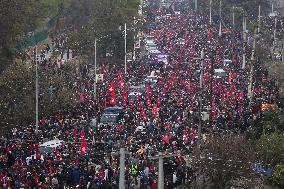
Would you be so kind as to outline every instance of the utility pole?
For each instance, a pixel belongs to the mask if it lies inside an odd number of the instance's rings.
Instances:
[[[258,22],[258,30],[257,30],[259,34],[260,32],[261,18],[261,7],[259,4],[259,9]]]
[[[242,69],[245,69],[246,63],[246,40],[247,42],[246,35],[246,18],[244,15],[243,20],[243,58],[242,65]]]
[[[163,161],[164,158],[175,157],[181,155],[179,154],[170,154],[164,155],[162,154],[164,153],[160,152],[159,151],[158,156],[147,157],[151,160],[159,159],[157,160],[159,160],[158,173],[158,189],[164,189],[164,176]]]
[[[136,47],[135,49],[136,45],[136,40],[135,42],[136,38],[135,27],[137,22],[136,21],[134,16],[134,39],[133,52],[133,61],[137,60],[136,59]]]
[[[219,36],[223,35],[222,34],[222,15],[221,10],[222,12],[221,8],[222,10],[222,1],[220,0],[219,9],[219,23],[220,21],[219,25],[220,23],[219,30]]]
[[[120,148],[120,168],[119,183],[119,189],[125,189],[125,148]]]
[[[158,179],[158,189],[164,189],[164,174],[163,163],[163,159],[162,154],[163,153],[159,152],[159,165],[158,172],[159,170]]]
[[[201,62],[200,71],[199,92],[200,90],[199,99],[199,117],[198,134],[198,138],[197,142],[198,150],[200,149],[201,139],[201,135],[202,135],[201,131],[202,127],[202,99],[203,83],[203,74],[204,70],[203,66],[204,64],[204,60],[211,60],[209,59],[205,59],[205,55],[204,50],[203,48],[201,52],[201,57],[199,58],[192,58],[195,60],[200,60]]]
[[[198,9],[198,2],[199,1],[195,0],[195,11],[199,10]]]
[[[199,83],[200,85],[199,104],[199,117],[198,134],[198,149],[200,152],[201,137],[202,133],[201,129],[202,125],[202,99],[203,83],[203,77],[204,67],[203,69],[204,65],[204,59],[205,55],[204,53],[204,49],[202,49],[201,54],[201,60],[200,58],[201,62],[200,75],[200,79]]]
[[[127,71],[127,27],[125,22],[124,35],[124,41],[125,45],[124,43],[125,52],[124,57],[125,75],[126,77]]]
[[[38,84],[38,68],[37,53],[37,46],[36,44],[35,51],[35,58],[36,74],[36,83],[35,85],[36,89],[35,93],[36,91],[36,132],[35,130],[36,135],[38,134],[39,120],[38,100],[39,93]]]
[[[235,28],[235,7],[233,5],[233,22],[232,20],[233,24],[233,28]]]
[[[276,42],[276,37],[277,23],[277,18],[275,15],[275,22],[274,26],[273,39],[273,52],[275,50]]]
[[[212,23],[212,0],[210,0],[210,21],[209,22],[211,27]]]
[[[96,90],[97,76],[97,40],[95,37],[95,47],[94,52],[95,50],[94,54],[95,58],[94,56],[95,62],[95,69],[94,76],[95,74],[94,89],[94,102],[96,99]]]
[[[251,66],[249,80],[248,92],[248,96],[250,101],[249,102],[249,106],[250,108],[251,104],[253,96],[253,72],[255,59],[255,55],[256,41],[256,31],[257,31],[255,27],[254,32],[254,39],[252,52],[251,57]]]

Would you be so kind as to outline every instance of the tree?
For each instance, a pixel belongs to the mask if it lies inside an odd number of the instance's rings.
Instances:
[[[7,127],[25,125],[34,122],[35,112],[35,67],[22,64],[13,64],[6,69],[0,76],[0,112],[1,126]],[[69,76],[66,74],[72,74],[71,70],[61,74],[54,74],[44,71],[40,66],[39,71],[39,109],[40,117],[53,114],[58,111],[63,111],[69,107],[74,105],[76,97],[68,86],[68,80]],[[53,87],[52,91],[50,91],[50,87]]]
[[[204,145],[202,145],[201,152],[201,157],[197,156],[193,158],[193,167],[196,167],[195,173],[198,178],[202,178],[203,182],[194,182],[197,184],[196,188],[200,188],[205,185],[207,186],[211,186],[211,188],[225,188],[236,187],[235,183],[242,184],[241,188],[253,188],[254,184],[253,180],[258,178],[254,174],[250,168],[253,162],[257,162],[258,156],[257,152],[253,144],[243,136],[236,135],[235,133],[225,133],[218,135],[213,135],[209,137]],[[252,181],[247,181],[243,178],[250,178]],[[204,183],[201,186],[200,183]]]
[[[0,34],[0,72],[4,70],[8,65],[12,63],[14,57],[14,53],[12,50],[16,45],[23,37],[27,36],[28,32],[34,31],[45,22],[47,18],[52,17],[58,14],[60,4],[70,0],[63,0],[59,1],[55,0],[26,0],[22,1],[16,0],[2,0],[0,4]]]
[[[89,56],[93,53],[94,49],[94,42],[96,37],[98,40],[98,44],[97,53],[99,58],[105,58],[107,53],[111,54],[113,59],[117,61],[123,59],[124,55],[124,24],[127,23],[127,45],[128,49],[133,49],[133,34],[134,36],[133,28],[136,27],[136,31],[141,28],[142,24],[141,20],[138,15],[138,9],[140,1],[136,0],[123,0],[119,1],[105,0],[96,0],[94,1],[84,0],[76,3],[81,11],[75,11],[76,15],[76,19],[68,19],[73,21],[73,23],[68,22],[69,26],[72,26],[68,36],[69,40],[69,45],[75,48],[79,52]],[[134,25],[134,16],[140,21],[135,27]],[[69,13],[73,13],[74,6],[73,8],[71,5]],[[72,18],[72,15],[67,15],[66,17]],[[83,19],[84,17],[84,21],[78,21]]]

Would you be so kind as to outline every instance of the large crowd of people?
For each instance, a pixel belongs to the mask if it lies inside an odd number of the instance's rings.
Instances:
[[[233,31],[219,35],[218,24],[209,25],[208,15],[192,13],[169,16],[161,10],[152,10],[153,15],[159,16],[159,19],[151,20],[153,28],[149,29],[148,35],[154,36],[158,47],[161,52],[169,56],[169,62],[161,67],[157,67],[158,61],[142,58],[128,66],[128,71],[125,76],[122,68],[118,67],[108,71],[102,66],[104,81],[97,84],[97,97],[94,101],[93,81],[87,74],[87,68],[82,68],[79,79],[69,85],[80,95],[77,106],[66,112],[59,112],[55,115],[41,118],[39,124],[39,133],[35,135],[35,126],[27,126],[15,128],[6,136],[0,139],[0,187],[9,189],[36,188],[44,189],[49,188],[58,188],[62,189],[71,188],[118,188],[119,178],[119,148],[124,147],[128,153],[126,160],[126,173],[125,177],[127,187],[137,189],[157,189],[158,174],[157,161],[148,157],[156,156],[160,152],[167,154],[178,154],[173,157],[165,159],[165,188],[174,188],[183,183],[185,179],[189,179],[191,172],[188,163],[188,156],[192,155],[196,146],[198,125],[200,121],[199,108],[202,103],[201,111],[209,113],[209,118],[202,120],[202,133],[206,133],[210,130],[227,129],[233,132],[238,131],[244,132],[250,125],[250,120],[257,119],[261,114],[261,107],[263,103],[274,104],[277,97],[277,89],[269,79],[266,71],[259,66],[260,62],[255,56],[255,61],[250,62],[250,49],[246,48],[247,64],[242,70],[242,39],[240,34]],[[116,125],[105,125],[98,127],[99,119],[104,109],[109,106],[119,106],[124,108],[124,118]],[[39,144],[52,139],[64,140],[64,144],[47,153],[40,150]],[[132,85],[144,84],[147,92],[129,101],[128,96]],[[154,70],[159,79],[153,86],[143,81]],[[248,96],[250,82],[249,77],[252,64],[253,78],[252,97]],[[201,68],[203,72],[203,87],[199,87],[200,78]],[[216,69],[222,70],[227,75],[217,76]],[[200,59],[201,51],[205,52],[205,60]],[[223,60],[231,60],[227,65]],[[201,139],[205,142],[206,136]],[[27,161],[28,156],[32,158]]]

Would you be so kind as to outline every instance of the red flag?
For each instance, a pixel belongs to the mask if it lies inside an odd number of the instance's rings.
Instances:
[[[196,138],[196,134],[194,129],[192,128],[190,128],[190,136],[191,140],[194,140]]]
[[[128,88],[125,88],[123,93],[122,100],[124,106],[127,106],[128,90]]]
[[[80,138],[82,138],[80,139],[85,138],[85,136],[84,129],[82,129],[80,133]]]
[[[167,134],[163,137],[163,139],[165,143],[169,144],[169,138]]]
[[[83,103],[84,101],[84,94],[82,92],[80,95],[80,103]]]
[[[146,83],[145,85],[147,93],[147,96],[151,97],[152,95],[151,87],[149,83]]]
[[[233,74],[234,73],[230,72],[228,78],[228,82],[230,85],[233,78]]]
[[[111,94],[110,103],[110,105],[115,106],[116,104],[116,95],[114,89]]]
[[[87,142],[86,144],[85,138],[82,138],[81,149],[81,154],[82,156],[86,154],[87,146]]]
[[[213,33],[211,29],[212,28],[208,28],[207,35],[208,40],[210,41],[212,39]]]
[[[102,74],[105,75],[106,73],[106,68],[104,63],[102,66]]]
[[[142,117],[143,121],[147,122],[145,121],[147,121],[147,116],[143,107],[142,108],[141,113],[140,113]]]
[[[113,82],[112,81],[107,89],[107,92],[111,93],[115,91],[115,86]]]
[[[118,73],[118,80],[123,80],[122,73],[120,70]]]
[[[159,108],[157,107],[157,103],[156,106],[155,104],[152,110],[152,114],[155,116],[157,116],[159,112]]]

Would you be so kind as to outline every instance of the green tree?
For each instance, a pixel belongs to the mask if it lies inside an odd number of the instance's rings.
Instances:
[[[270,179],[274,186],[276,186],[280,188],[284,188],[284,164],[280,164],[276,166],[275,166],[271,179]]]
[[[138,9],[140,1],[136,0],[123,0],[119,1],[107,0],[96,0],[94,1],[85,0],[77,2],[80,11],[71,11],[75,8],[70,5],[70,15],[65,16],[74,22],[67,22],[71,29],[69,33],[69,46],[74,48],[79,54],[92,55],[94,50],[94,44],[95,38],[99,39],[97,45],[98,45],[97,52],[99,58],[106,58],[106,53],[112,54],[113,60],[118,61],[124,58],[124,37],[123,32],[125,22],[127,25],[127,43],[128,50],[133,49],[133,31],[135,27],[137,32],[143,25],[142,20],[138,15]],[[134,17],[140,21],[134,26]]]
[[[278,164],[284,164],[284,141],[283,134],[272,133],[272,134],[267,135],[263,135],[259,141],[257,141],[257,145],[259,149],[260,153],[260,157],[262,157],[262,161],[271,166],[271,167],[275,167]]]
[[[3,71],[0,77],[0,116],[2,129],[4,127],[19,126],[33,123],[35,118],[35,67],[22,64],[13,64]],[[40,68],[39,71],[39,109],[40,117],[43,116],[50,115],[58,111],[63,111],[69,107],[74,105],[76,98],[68,86],[68,81],[72,72],[72,70],[61,74],[57,73],[56,74],[47,72]]]

